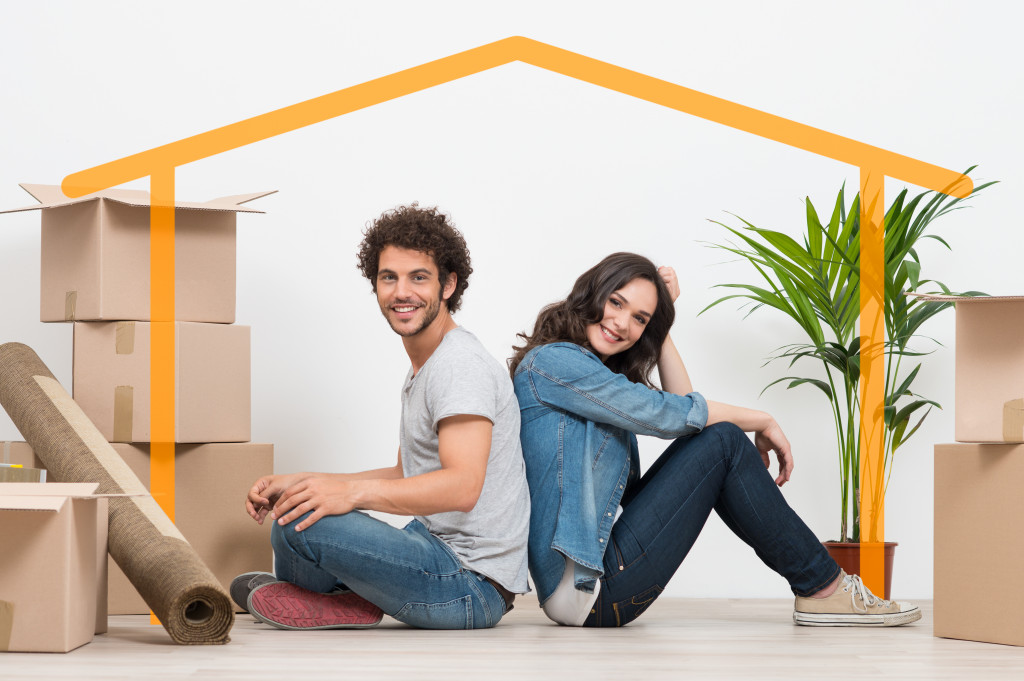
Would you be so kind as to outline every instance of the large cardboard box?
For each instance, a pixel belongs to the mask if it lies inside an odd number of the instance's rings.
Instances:
[[[6,211],[42,210],[41,275],[41,321],[104,320],[150,320],[150,197],[146,191],[110,189],[76,199],[67,199],[58,186],[21,184],[41,204]],[[240,205],[273,192],[263,192],[245,195],[224,197],[205,202],[176,202],[175,216],[175,319],[186,321],[233,323],[235,318],[236,220],[237,212],[263,212]]]
[[[1024,445],[970,444],[944,444],[935,446],[934,544],[934,635],[942,637],[1024,646],[1024,591],[1019,577],[1024,570],[1024,535],[1021,531],[1020,495],[1024,485]]]
[[[185,443],[242,442],[250,440],[251,404],[250,330],[249,326],[179,322],[175,326],[175,441]],[[113,442],[150,442],[150,322],[122,322],[76,322],[74,328],[73,397],[107,440]]]
[[[244,499],[256,478],[273,473],[273,445],[256,443],[215,443],[195,445],[177,445],[175,452],[175,524],[227,591],[234,576],[249,571],[272,571],[273,564],[269,522],[259,525],[244,511]],[[116,564],[110,561],[108,608],[111,614],[148,614],[149,609]],[[148,488],[150,476],[148,444],[117,444],[112,445]]]
[[[922,300],[956,303],[955,360],[955,439],[960,442],[1024,443],[1024,296],[988,297],[921,295]]]
[[[94,633],[106,633],[106,593],[107,499],[92,496],[97,483],[0,483],[0,607],[0,651],[43,652],[67,652],[91,641]]]
[[[253,482],[259,477],[273,473],[273,445],[257,443],[216,443],[196,445],[177,445],[175,453],[175,524],[226,589],[236,575],[250,571],[273,571],[269,521],[260,527],[244,511],[244,499]],[[144,614],[150,611],[118,566],[110,559],[103,567],[109,570],[109,584],[104,580],[104,623],[108,609],[110,614]],[[113,446],[148,489],[150,473],[148,445],[115,443]],[[7,457],[7,462],[43,467],[28,444],[21,442],[3,442],[0,447]]]

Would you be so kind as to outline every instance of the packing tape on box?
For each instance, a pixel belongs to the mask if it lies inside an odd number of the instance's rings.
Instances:
[[[53,478],[62,482],[99,482],[97,493],[139,495],[109,499],[108,551],[175,642],[181,644],[225,644],[234,621],[234,607],[223,587],[123,460],[30,348],[17,342],[0,345],[0,403]]]
[[[77,300],[77,291],[66,291],[65,306],[65,321],[74,321],[75,319]]]
[[[135,322],[129,321],[122,321],[117,323],[115,330],[115,352],[119,355],[129,355],[134,353],[135,337]]]
[[[133,424],[134,390],[132,386],[114,386],[113,442],[132,442],[133,436]]]
[[[0,651],[8,651],[13,630],[14,616],[14,603],[0,600]]]
[[[1024,398],[1006,401],[1003,407],[1002,432],[1004,442],[1019,442],[1024,441]]]

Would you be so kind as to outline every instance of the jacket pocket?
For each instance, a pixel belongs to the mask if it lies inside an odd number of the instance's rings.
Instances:
[[[415,627],[429,629],[473,629],[473,610],[470,594],[463,597],[443,603],[407,603],[399,612],[394,615],[395,619]]]

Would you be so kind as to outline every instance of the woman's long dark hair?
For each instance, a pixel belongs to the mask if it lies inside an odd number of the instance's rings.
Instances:
[[[659,357],[662,346],[674,321],[675,311],[669,292],[656,267],[648,258],[632,253],[620,252],[608,256],[577,279],[568,297],[564,300],[547,306],[540,311],[531,335],[520,333],[516,335],[524,341],[523,346],[513,346],[514,354],[509,361],[510,371],[513,375],[526,353],[538,346],[558,342],[572,342],[593,351],[586,335],[586,327],[603,320],[605,305],[612,293],[638,278],[653,282],[657,291],[657,305],[639,340],[626,351],[609,356],[605,363],[611,370],[624,375],[631,381],[654,387],[650,377]]]

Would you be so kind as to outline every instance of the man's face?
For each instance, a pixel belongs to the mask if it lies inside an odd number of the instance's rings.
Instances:
[[[376,285],[378,303],[383,314],[394,331],[404,337],[415,336],[437,319],[443,301],[448,299],[454,291],[456,275],[452,273],[444,284],[439,280],[439,269],[431,256],[423,252],[388,245],[380,252]]]

